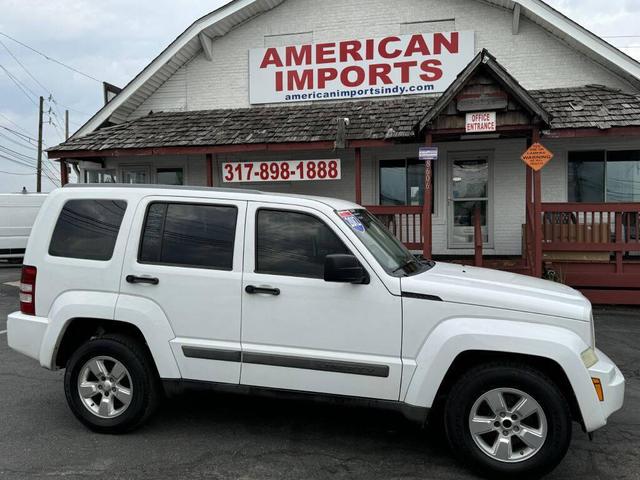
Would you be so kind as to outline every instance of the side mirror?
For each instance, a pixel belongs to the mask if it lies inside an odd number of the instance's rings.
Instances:
[[[368,273],[362,266],[355,256],[347,254],[333,254],[325,256],[324,271],[324,280],[328,282],[333,282],[359,284],[368,284],[370,280]]]

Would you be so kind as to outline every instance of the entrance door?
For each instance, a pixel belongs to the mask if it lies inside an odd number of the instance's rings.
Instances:
[[[247,216],[245,259],[242,290],[242,361],[241,384],[282,389],[394,400],[398,400],[402,368],[400,347],[402,330],[401,299],[391,294],[342,232],[331,226],[331,219],[321,212],[301,206],[250,203]],[[369,272],[369,284],[358,284],[327,282],[323,279],[325,255],[352,253]]]
[[[492,206],[491,193],[490,155],[486,152],[454,152],[449,155],[449,181],[448,242],[449,248],[472,248],[474,244],[474,212],[479,208],[481,220],[481,228],[484,247],[491,247],[492,239],[491,210]]]

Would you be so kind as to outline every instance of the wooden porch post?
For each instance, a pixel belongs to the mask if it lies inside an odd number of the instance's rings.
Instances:
[[[213,187],[213,155],[209,153],[207,154],[206,155],[206,159],[207,181],[207,186],[209,187]]]
[[[525,217],[524,246],[523,257],[527,266],[531,268],[534,267],[528,264],[534,261],[532,257],[531,259],[529,245],[533,245],[533,238],[529,238],[529,227],[531,220],[533,217],[533,198],[532,194],[533,184],[533,169],[527,165],[525,166],[526,174],[525,199]],[[527,148],[530,147],[530,140],[527,140]],[[531,270],[531,274],[533,274],[533,270]]]
[[[481,212],[480,208],[477,204],[474,210],[473,220],[474,228],[474,265],[477,267],[483,267],[483,240],[481,226]]]
[[[361,148],[356,146],[355,151],[355,202],[360,205],[362,204],[362,183],[361,185],[362,177],[362,167]]]
[[[542,264],[543,260],[542,245],[542,216],[541,202],[542,198],[541,187],[541,171],[539,170],[533,172],[533,195],[534,199],[533,203],[534,223],[534,256],[533,275],[538,278],[542,277]],[[532,143],[538,143],[540,140],[540,134],[538,126],[533,128],[532,135]]]
[[[64,186],[69,183],[68,178],[68,167],[65,159],[60,159],[60,168],[61,186]]]
[[[423,257],[426,259],[430,259],[432,255],[432,160],[425,160],[425,182],[423,208],[422,216],[423,238]],[[431,132],[426,132],[425,146],[432,146],[432,136]]]

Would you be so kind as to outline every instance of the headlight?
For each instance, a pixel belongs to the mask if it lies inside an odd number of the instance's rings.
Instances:
[[[593,348],[588,348],[588,349],[582,352],[581,354],[581,358],[584,364],[587,369],[591,367],[597,363],[598,362],[598,358]]]

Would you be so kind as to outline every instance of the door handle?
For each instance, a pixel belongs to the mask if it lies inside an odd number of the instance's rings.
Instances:
[[[139,283],[146,284],[155,285],[159,284],[159,279],[155,277],[143,276],[127,275],[125,280],[129,283],[134,284]]]
[[[249,294],[268,294],[276,296],[280,295],[280,288],[262,287],[258,287],[251,285],[247,285],[244,290]]]

